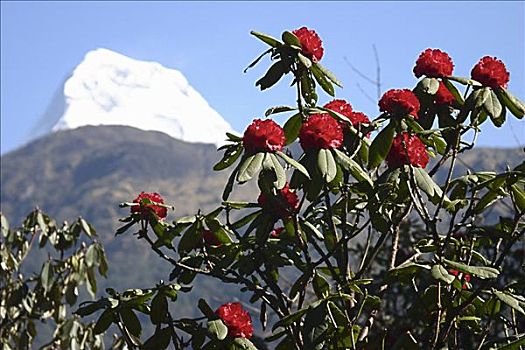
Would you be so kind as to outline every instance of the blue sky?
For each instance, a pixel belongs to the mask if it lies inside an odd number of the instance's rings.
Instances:
[[[5,153],[21,145],[30,135],[30,130],[46,109],[58,87],[88,51],[102,46],[136,59],[156,61],[168,67],[181,70],[188,80],[235,129],[241,133],[253,118],[262,116],[267,107],[294,103],[294,91],[285,83],[262,93],[255,88],[254,83],[269,65],[268,60],[243,75],[243,69],[261,52],[267,48],[248,34],[252,29],[279,37],[282,31],[305,26],[315,29],[323,39],[325,51],[322,63],[333,71],[346,86],[337,92],[337,97],[349,100],[355,108],[374,118],[378,113],[376,103],[369,100],[361,90],[375,98],[375,88],[353,72],[348,62],[373,78],[376,69],[372,45],[376,45],[379,53],[383,91],[392,88],[412,88],[416,82],[411,70],[420,52],[428,47],[443,49],[451,55],[455,64],[455,75],[468,76],[473,65],[484,55],[496,56],[504,61],[511,74],[510,90],[523,100],[525,96],[525,2],[221,2],[1,2],[1,152]],[[516,146],[525,144],[525,122],[509,116],[506,125],[500,130],[486,124],[477,143],[483,146]],[[329,101],[329,96],[320,94],[320,104]]]

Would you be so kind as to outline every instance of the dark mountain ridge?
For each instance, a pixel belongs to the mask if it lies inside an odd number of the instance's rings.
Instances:
[[[124,126],[87,126],[72,130],[62,131],[40,138],[21,148],[1,157],[1,210],[13,225],[17,225],[24,216],[37,206],[59,221],[73,219],[81,215],[95,226],[106,248],[110,264],[109,284],[120,289],[131,287],[145,288],[153,285],[160,279],[167,279],[171,268],[161,260],[141,241],[130,235],[115,238],[114,233],[119,224],[118,218],[127,215],[129,209],[119,209],[118,203],[132,200],[141,191],[161,193],[167,202],[176,206],[176,212],[167,218],[195,214],[199,208],[206,212],[220,205],[222,191],[230,171],[216,172],[212,170],[213,165],[221,156],[214,145],[182,142],[160,132],[146,131]],[[517,149],[476,148],[461,157],[456,173],[465,173],[467,169],[501,171],[508,165],[513,167],[523,160],[523,150]],[[229,298],[240,294],[234,286],[221,286],[218,290],[215,280],[197,280],[200,296],[221,290],[218,299]],[[255,201],[258,193],[255,182],[249,182],[234,192],[233,199]],[[180,304],[183,312],[191,314],[195,308],[189,302]],[[446,175],[438,173],[436,178],[441,179]]]

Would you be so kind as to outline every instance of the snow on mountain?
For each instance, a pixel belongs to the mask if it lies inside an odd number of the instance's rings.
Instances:
[[[52,131],[75,128],[86,125],[124,125],[146,130],[162,131],[175,138],[183,141],[222,144],[225,137],[225,132],[233,132],[231,127],[188,82],[181,72],[167,68],[155,62],[138,61],[107,49],[97,49],[87,53],[83,61],[76,67],[71,76],[65,83],[63,91],[59,91],[39,125]]]

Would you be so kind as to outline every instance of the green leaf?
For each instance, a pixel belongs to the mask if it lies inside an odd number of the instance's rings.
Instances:
[[[213,170],[218,171],[225,169],[232,165],[239,157],[242,153],[243,148],[241,143],[234,145],[228,147],[228,148],[225,152],[222,159],[216,164],[214,165]]]
[[[302,227],[304,230],[309,232],[311,236],[315,236],[316,238],[320,240],[324,240],[324,236],[323,235],[313,224],[308,221],[303,219],[301,222],[302,223]]]
[[[491,94],[491,89],[487,87],[485,87],[478,90],[476,90],[472,93],[474,100],[474,106],[475,108],[479,108],[483,106]]]
[[[78,296],[78,289],[76,283],[73,281],[67,285],[66,289],[65,296],[67,303],[71,306],[75,304],[77,300]]]
[[[492,267],[482,266],[470,266],[465,264],[444,259],[444,262],[450,267],[457,270],[474,275],[482,279],[492,278],[496,278],[500,273],[498,269]]]
[[[465,104],[462,96],[459,92],[457,88],[446,78],[443,78],[442,80],[445,85],[454,97],[457,102],[461,105]]]
[[[249,69],[253,67],[266,55],[272,52],[274,50],[271,48],[267,50],[260,55],[244,69],[243,73],[246,73]]]
[[[100,302],[89,302],[86,306],[82,306],[77,310],[73,313],[82,317],[90,315],[102,308],[104,307],[104,304]]]
[[[497,348],[497,350],[520,350],[523,345],[524,347],[525,343],[525,333],[522,333],[517,340],[516,340]]]
[[[308,308],[304,308],[282,318],[272,326],[272,332],[279,327],[286,327],[297,321],[301,319],[304,314],[308,311]]]
[[[201,235],[197,231],[197,225],[194,224],[187,229],[181,238],[178,245],[178,250],[179,254],[183,254],[192,250],[199,246],[201,242]]]
[[[521,211],[525,210],[525,191],[521,188],[520,188],[518,184],[513,184],[511,187],[512,192],[514,197],[514,201],[519,210]]]
[[[288,68],[285,63],[281,59],[272,65],[263,77],[258,80],[255,85],[260,87],[261,91],[269,88],[277,83],[281,79],[284,74],[288,72]]]
[[[135,313],[129,308],[122,308],[119,312],[122,318],[123,323],[124,325],[128,330],[131,334],[137,337],[140,337],[141,331],[142,329],[141,324]]]
[[[266,109],[265,116],[267,117],[273,114],[281,113],[286,112],[293,111],[298,109],[290,106],[274,106],[276,107],[272,107],[267,110]]]
[[[504,112],[505,110],[501,104],[496,93],[491,89],[488,96],[484,102],[483,107],[487,114],[492,118],[493,124],[497,127],[501,127],[505,120],[505,116]]]
[[[48,233],[48,228],[46,224],[44,218],[44,214],[43,216],[42,212],[38,211],[37,216],[37,222],[40,229],[44,235],[47,235]]]
[[[240,166],[239,171],[237,175],[237,180],[241,183],[245,182],[251,179],[257,172],[261,170],[262,165],[265,155],[262,151],[246,158]]]
[[[394,277],[398,279],[401,278],[405,278],[408,280],[412,279],[415,275],[424,269],[426,270],[430,269],[431,270],[430,266],[423,264],[419,264],[412,261],[407,261],[394,268],[389,270],[388,273],[389,277]]]
[[[233,340],[234,341],[229,344],[228,350],[257,350],[257,348],[249,339],[240,337],[238,337],[233,339]]]
[[[334,74],[322,65],[319,63],[315,63],[315,66],[333,83],[341,88],[343,88],[343,84],[338,80]]]
[[[317,161],[319,171],[326,183],[330,182],[334,179],[337,174],[337,166],[334,157],[329,149],[320,149],[318,155],[318,163]]]
[[[299,39],[298,39],[296,35],[288,31],[284,31],[282,35],[282,39],[284,43],[291,46],[295,46],[299,48],[301,48],[301,44]]]
[[[511,94],[510,92],[505,89],[500,88],[496,90],[496,94],[501,98],[505,105],[511,112],[515,116],[519,119],[523,118],[525,114],[525,104],[516,97]]]
[[[304,66],[308,69],[311,68],[312,64],[312,62],[309,58],[305,56],[300,52],[298,54],[298,58],[299,60],[302,64]]]
[[[276,156],[272,153],[265,153],[264,159],[262,165],[263,170],[268,171],[273,175],[270,181],[273,181],[273,186],[278,189],[282,189],[286,183],[286,175],[284,169],[278,160]],[[267,176],[269,172],[265,172],[263,176]],[[261,181],[261,176],[258,180]]]
[[[93,332],[96,334],[100,334],[105,332],[113,322],[114,318],[113,310],[111,309],[106,309],[101,315],[97,321],[94,327]]]
[[[142,345],[141,350],[163,350],[168,347],[170,342],[172,329],[169,326],[164,328],[158,329],[151,337],[147,339],[145,343]]]
[[[181,217],[174,221],[178,224],[193,224],[196,220],[197,219],[196,215],[189,215],[191,216],[187,216]]]
[[[45,293],[47,293],[52,286],[54,281],[54,268],[50,261],[46,261],[43,266],[41,271],[40,278],[41,283]]]
[[[216,317],[215,313],[204,299],[200,298],[198,302],[198,307],[201,312],[207,317],[209,318],[213,318]]]
[[[226,135],[230,141],[239,142],[243,140],[244,139],[240,136],[230,133],[231,132],[226,132]]]
[[[436,78],[432,78],[426,77],[420,81],[417,85],[416,89],[417,89],[427,94],[431,95],[435,95],[439,88],[439,82]]]
[[[313,285],[314,291],[317,297],[320,299],[327,297],[330,291],[330,287],[328,283],[324,277],[316,273],[314,276],[313,281]]]
[[[334,149],[336,158],[337,158],[339,164],[345,169],[350,172],[355,179],[359,181],[365,181],[373,187],[373,183],[367,172],[363,170],[359,164],[343,152],[337,149]]]
[[[95,245],[90,245],[86,253],[85,258],[86,264],[88,267],[92,267],[98,260],[98,253]]]
[[[391,147],[393,141],[395,129],[393,121],[390,124],[380,131],[378,135],[374,139],[370,145],[368,157],[369,161],[369,168],[373,169],[380,165],[381,163],[386,157]]]
[[[301,92],[306,104],[312,106],[316,104],[318,99],[318,96],[316,92],[315,86],[315,82],[311,75],[307,73],[303,73],[300,80]]]
[[[305,317],[304,324],[301,330],[304,340],[304,349],[320,350],[324,349],[327,341],[327,332],[330,324],[328,317],[326,303],[323,303],[314,308],[311,308]]]
[[[442,193],[441,189],[428,174],[424,169],[418,167],[414,167],[414,172],[416,183],[420,189],[424,192],[431,198],[436,196],[441,197]]]
[[[225,339],[228,333],[228,329],[221,319],[214,319],[216,320],[212,320],[208,321],[207,326],[208,331],[210,335],[213,339],[221,340]]]
[[[311,71],[314,77],[317,82],[322,88],[326,93],[333,97],[335,96],[335,91],[331,81],[326,78],[323,72],[319,69],[317,65],[313,65],[311,68]]]
[[[115,236],[119,235],[124,233],[136,223],[136,221],[132,220],[132,221],[120,227],[116,230]]]
[[[79,218],[80,223],[83,230],[89,237],[92,237],[97,234],[96,233],[93,229],[91,225],[85,220],[83,218]]]
[[[441,265],[437,264],[432,267],[431,272],[432,275],[435,279],[440,280],[448,284],[452,283],[455,279],[454,275],[449,274],[447,270]]]
[[[97,291],[97,282],[96,280],[94,267],[92,267],[87,269],[87,281],[88,281],[87,285],[87,289],[90,294],[94,299]]]
[[[446,79],[458,82],[464,85],[480,86],[482,85],[478,82],[474,80],[466,78],[451,76],[450,76]]]
[[[223,226],[217,219],[208,219],[207,218],[206,223],[210,229],[214,232],[216,238],[223,244],[228,244],[232,243],[232,240],[230,236],[230,231]]]
[[[301,113],[297,113],[286,121],[283,128],[284,130],[286,141],[286,145],[288,145],[292,143],[298,136],[303,122],[303,118]]]
[[[308,172],[304,166],[292,158],[288,156],[284,153],[280,151],[278,151],[275,153],[291,166],[295,168],[309,179],[310,179],[310,176]]]
[[[166,316],[168,308],[168,304],[166,296],[162,293],[158,292],[152,300],[151,305],[150,318],[152,323],[156,325],[160,324],[166,321],[167,317]]]
[[[0,214],[0,227],[1,233],[3,237],[7,237],[9,230],[9,223],[6,217],[1,213]]]
[[[517,311],[525,315],[525,311],[521,306],[519,300],[511,294],[507,292],[499,292],[501,291],[494,290],[494,295],[501,301]]]
[[[245,216],[232,224],[231,227],[234,229],[238,229],[246,225],[260,215],[261,215],[262,211],[263,210],[259,210],[257,211],[252,213]]]
[[[276,39],[266,34],[260,33],[255,31],[251,31],[250,34],[256,37],[267,44],[273,47],[277,47],[281,45],[282,45],[282,43]]]
[[[103,246],[99,244],[96,244],[97,248],[99,260],[98,265],[98,270],[101,275],[105,277],[107,277],[107,273],[109,269],[107,259],[104,250]]]

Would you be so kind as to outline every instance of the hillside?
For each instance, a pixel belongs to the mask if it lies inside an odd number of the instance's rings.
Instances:
[[[16,151],[4,155],[1,160],[1,209],[14,225],[36,206],[59,220],[73,219],[80,214],[96,227],[106,247],[110,262],[110,284],[121,288],[150,286],[160,279],[166,279],[171,269],[147,248],[145,244],[131,236],[121,236],[115,239],[114,233],[119,224],[118,218],[127,214],[127,210],[118,208],[119,203],[129,201],[142,191],[161,193],[168,203],[175,205],[177,211],[169,217],[195,214],[200,207],[205,212],[220,204],[222,190],[228,176],[228,171],[214,172],[211,167],[221,157],[213,144],[192,144],[177,140],[161,132],[145,131],[125,126],[87,126],[72,130],[61,131],[37,140]],[[524,158],[521,149],[495,149],[481,148],[472,151],[463,156],[458,168],[458,172],[466,172],[465,164],[475,169],[502,171],[507,164],[514,166]],[[212,301],[217,288],[213,280],[199,281],[191,299],[207,294]],[[258,192],[253,182],[243,186],[234,194],[234,198],[254,201]],[[237,293],[234,286],[226,286],[216,298],[219,303]],[[182,314],[195,309],[183,298],[180,305]],[[439,178],[445,175],[437,173]],[[107,285],[103,283],[101,290]]]

